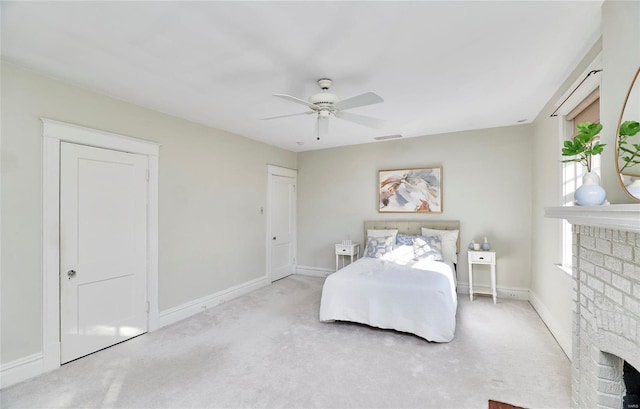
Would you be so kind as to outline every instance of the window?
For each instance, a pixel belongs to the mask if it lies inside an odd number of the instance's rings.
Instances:
[[[582,101],[572,110],[564,116],[563,120],[564,124],[563,141],[571,139],[576,133],[576,127],[578,123],[585,122],[600,123],[600,93],[598,87]],[[579,163],[563,163],[562,189],[563,206],[572,205],[574,200],[574,193],[578,187],[582,185],[583,166]],[[562,235],[562,266],[569,269],[572,265],[572,238],[571,225],[565,220],[563,220]],[[600,175],[601,161],[601,155],[592,156],[592,171],[596,172]]]
[[[600,105],[599,100],[602,59],[599,53],[582,74],[555,104],[556,108],[551,117],[559,117],[559,136],[558,140],[559,148],[563,145],[564,141],[572,138],[576,133],[576,125],[581,122],[600,123]],[[583,168],[580,163],[564,163],[559,171],[562,187],[559,200],[562,205],[573,205],[575,190],[582,185]],[[573,241],[570,224],[566,221],[562,221],[562,238],[561,262],[558,266],[568,273],[572,275],[572,247]],[[601,159],[598,154],[592,158],[592,170],[600,173],[600,163]],[[560,148],[558,154],[560,160]]]

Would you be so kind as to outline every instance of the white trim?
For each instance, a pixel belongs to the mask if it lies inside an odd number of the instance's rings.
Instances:
[[[249,281],[204,297],[199,298],[161,312],[158,321],[160,328],[177,322],[216,306],[249,293],[270,284],[266,276]]]
[[[154,156],[149,156],[149,176],[147,209],[149,222],[147,235],[148,251],[147,263],[149,272],[148,289],[149,312],[148,319],[148,330],[153,331],[159,328],[159,276],[158,278],[159,267],[158,263],[159,257],[158,249],[159,243],[158,223],[159,201],[159,160],[158,153]]]
[[[293,253],[295,262],[293,267],[295,273],[297,262],[297,170],[282,167],[274,165],[267,164],[267,179],[266,216],[266,269],[266,273],[269,283],[273,281],[271,277],[271,242],[272,238],[271,229],[271,208],[272,176],[276,175],[279,176],[289,177],[294,179],[293,218],[293,229],[294,233],[293,242]]]
[[[0,388],[5,388],[13,385],[41,374],[43,371],[43,353],[37,353],[13,361],[5,364],[0,367]]]
[[[43,370],[55,369],[60,366],[60,352],[59,279],[59,174],[60,140],[45,137],[43,141],[43,345]]]
[[[570,223],[574,225],[580,225],[609,228],[617,230],[628,231],[640,233],[640,204],[617,204],[616,205],[586,206],[545,207],[545,217],[565,219]]]
[[[319,267],[303,266],[297,266],[296,269],[295,274],[298,275],[318,277],[322,277],[325,278],[336,271],[333,269]]]
[[[68,142],[144,155],[148,156],[149,170],[147,239],[148,247],[147,251],[148,299],[150,305],[148,320],[148,331],[158,328],[158,184],[159,144],[152,142],[48,119],[41,118],[43,125],[43,286],[43,343],[41,373],[60,367],[59,294],[59,255],[60,251],[59,228],[60,142]]]
[[[92,146],[146,155],[158,155],[161,144],[155,142],[108,132],[44,118],[40,118],[43,123],[43,136],[69,142]]]
[[[528,289],[520,288],[501,287],[497,287],[496,290],[498,299],[528,301],[530,292]],[[459,294],[469,294],[469,287],[468,283],[457,283],[457,289]],[[476,287],[484,291],[485,286],[476,286],[474,283],[474,295]],[[489,287],[486,287],[488,292],[490,293]]]
[[[533,291],[529,291],[529,302],[540,317],[543,322],[548,328],[570,361],[572,358],[572,333],[570,328],[568,331],[564,328],[555,320],[554,316]]]
[[[572,266],[568,265],[556,264],[553,265],[558,268],[558,269],[572,277],[573,275],[573,270]]]
[[[497,287],[497,298],[502,299],[508,299],[524,301],[529,301],[529,297],[530,291],[529,289],[516,288],[508,287]]]

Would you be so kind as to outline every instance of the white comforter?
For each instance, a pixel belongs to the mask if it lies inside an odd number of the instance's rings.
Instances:
[[[362,258],[329,276],[324,283],[320,311],[320,321],[342,320],[365,324],[376,327],[412,333],[429,341],[448,342],[453,339],[455,331],[457,302],[455,276],[453,264],[449,262],[431,261],[399,261],[402,263],[373,258]]]

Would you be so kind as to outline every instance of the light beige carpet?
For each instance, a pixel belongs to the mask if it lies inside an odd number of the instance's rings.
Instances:
[[[486,408],[489,399],[516,403],[527,408],[570,407],[570,363],[528,302],[500,300],[495,306],[489,298],[481,297],[471,303],[465,295],[460,296],[456,337],[450,344],[429,343],[415,336],[348,323],[321,323],[317,320],[323,279],[293,276],[171,326],[142,336],[65,365],[60,369],[2,391],[2,408],[192,408],[304,408]]]

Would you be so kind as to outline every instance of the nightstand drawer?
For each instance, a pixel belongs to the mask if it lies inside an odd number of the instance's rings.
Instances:
[[[336,244],[335,247],[336,254],[341,254],[350,255],[354,254],[355,246],[353,245],[342,245]]]
[[[493,252],[485,252],[473,251],[475,252],[470,252],[469,256],[469,260],[471,263],[482,264],[493,264],[494,262],[494,257],[495,253]]]

